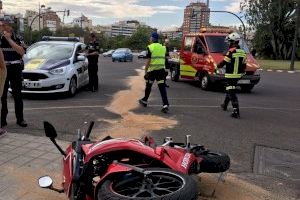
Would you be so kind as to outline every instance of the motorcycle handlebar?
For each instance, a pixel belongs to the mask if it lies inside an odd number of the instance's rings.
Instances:
[[[86,134],[86,139],[89,139],[91,132],[95,123],[94,121],[91,121]]]

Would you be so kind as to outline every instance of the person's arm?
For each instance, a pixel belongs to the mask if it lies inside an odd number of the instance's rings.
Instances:
[[[23,56],[25,53],[25,49],[20,45],[19,45],[14,41],[13,41],[11,37],[12,37],[12,34],[7,32],[4,32],[3,34],[6,39],[10,45],[19,55]]]
[[[226,64],[231,62],[232,53],[229,51],[225,56],[223,61],[220,62],[217,66],[217,68],[223,68],[224,64],[225,66]]]
[[[95,51],[94,51],[88,54],[91,55],[99,55],[100,53],[100,47],[98,42],[96,42],[95,45]]]
[[[2,50],[1,48],[0,51],[0,68],[3,69],[6,67],[4,57]]]
[[[151,53],[149,48],[147,48],[147,52],[145,66],[145,73],[147,73],[150,66],[151,60]]]

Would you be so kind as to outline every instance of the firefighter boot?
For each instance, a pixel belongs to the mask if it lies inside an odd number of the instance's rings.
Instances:
[[[170,112],[169,111],[169,106],[168,105],[164,105],[162,109],[161,108],[161,112],[166,113]]]
[[[222,104],[221,105],[222,110],[227,111],[227,106],[229,105],[224,103]]]
[[[139,102],[139,104],[143,106],[143,107],[147,107],[148,104],[147,101],[142,100],[144,99],[140,99]]]
[[[239,108],[238,110],[238,108],[234,108],[232,113],[231,116],[231,117],[236,118],[240,118]]]

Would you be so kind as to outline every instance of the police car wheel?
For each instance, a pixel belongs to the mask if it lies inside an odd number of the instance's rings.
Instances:
[[[77,84],[76,77],[73,76],[70,81],[69,90],[69,94],[70,96],[74,96],[76,94],[77,88]]]

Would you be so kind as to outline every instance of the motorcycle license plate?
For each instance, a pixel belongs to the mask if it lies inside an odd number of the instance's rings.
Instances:
[[[26,88],[41,88],[41,84],[38,82],[28,81],[24,81],[23,83],[23,87]]]
[[[239,79],[238,84],[250,84],[251,83],[250,80],[240,80]]]

